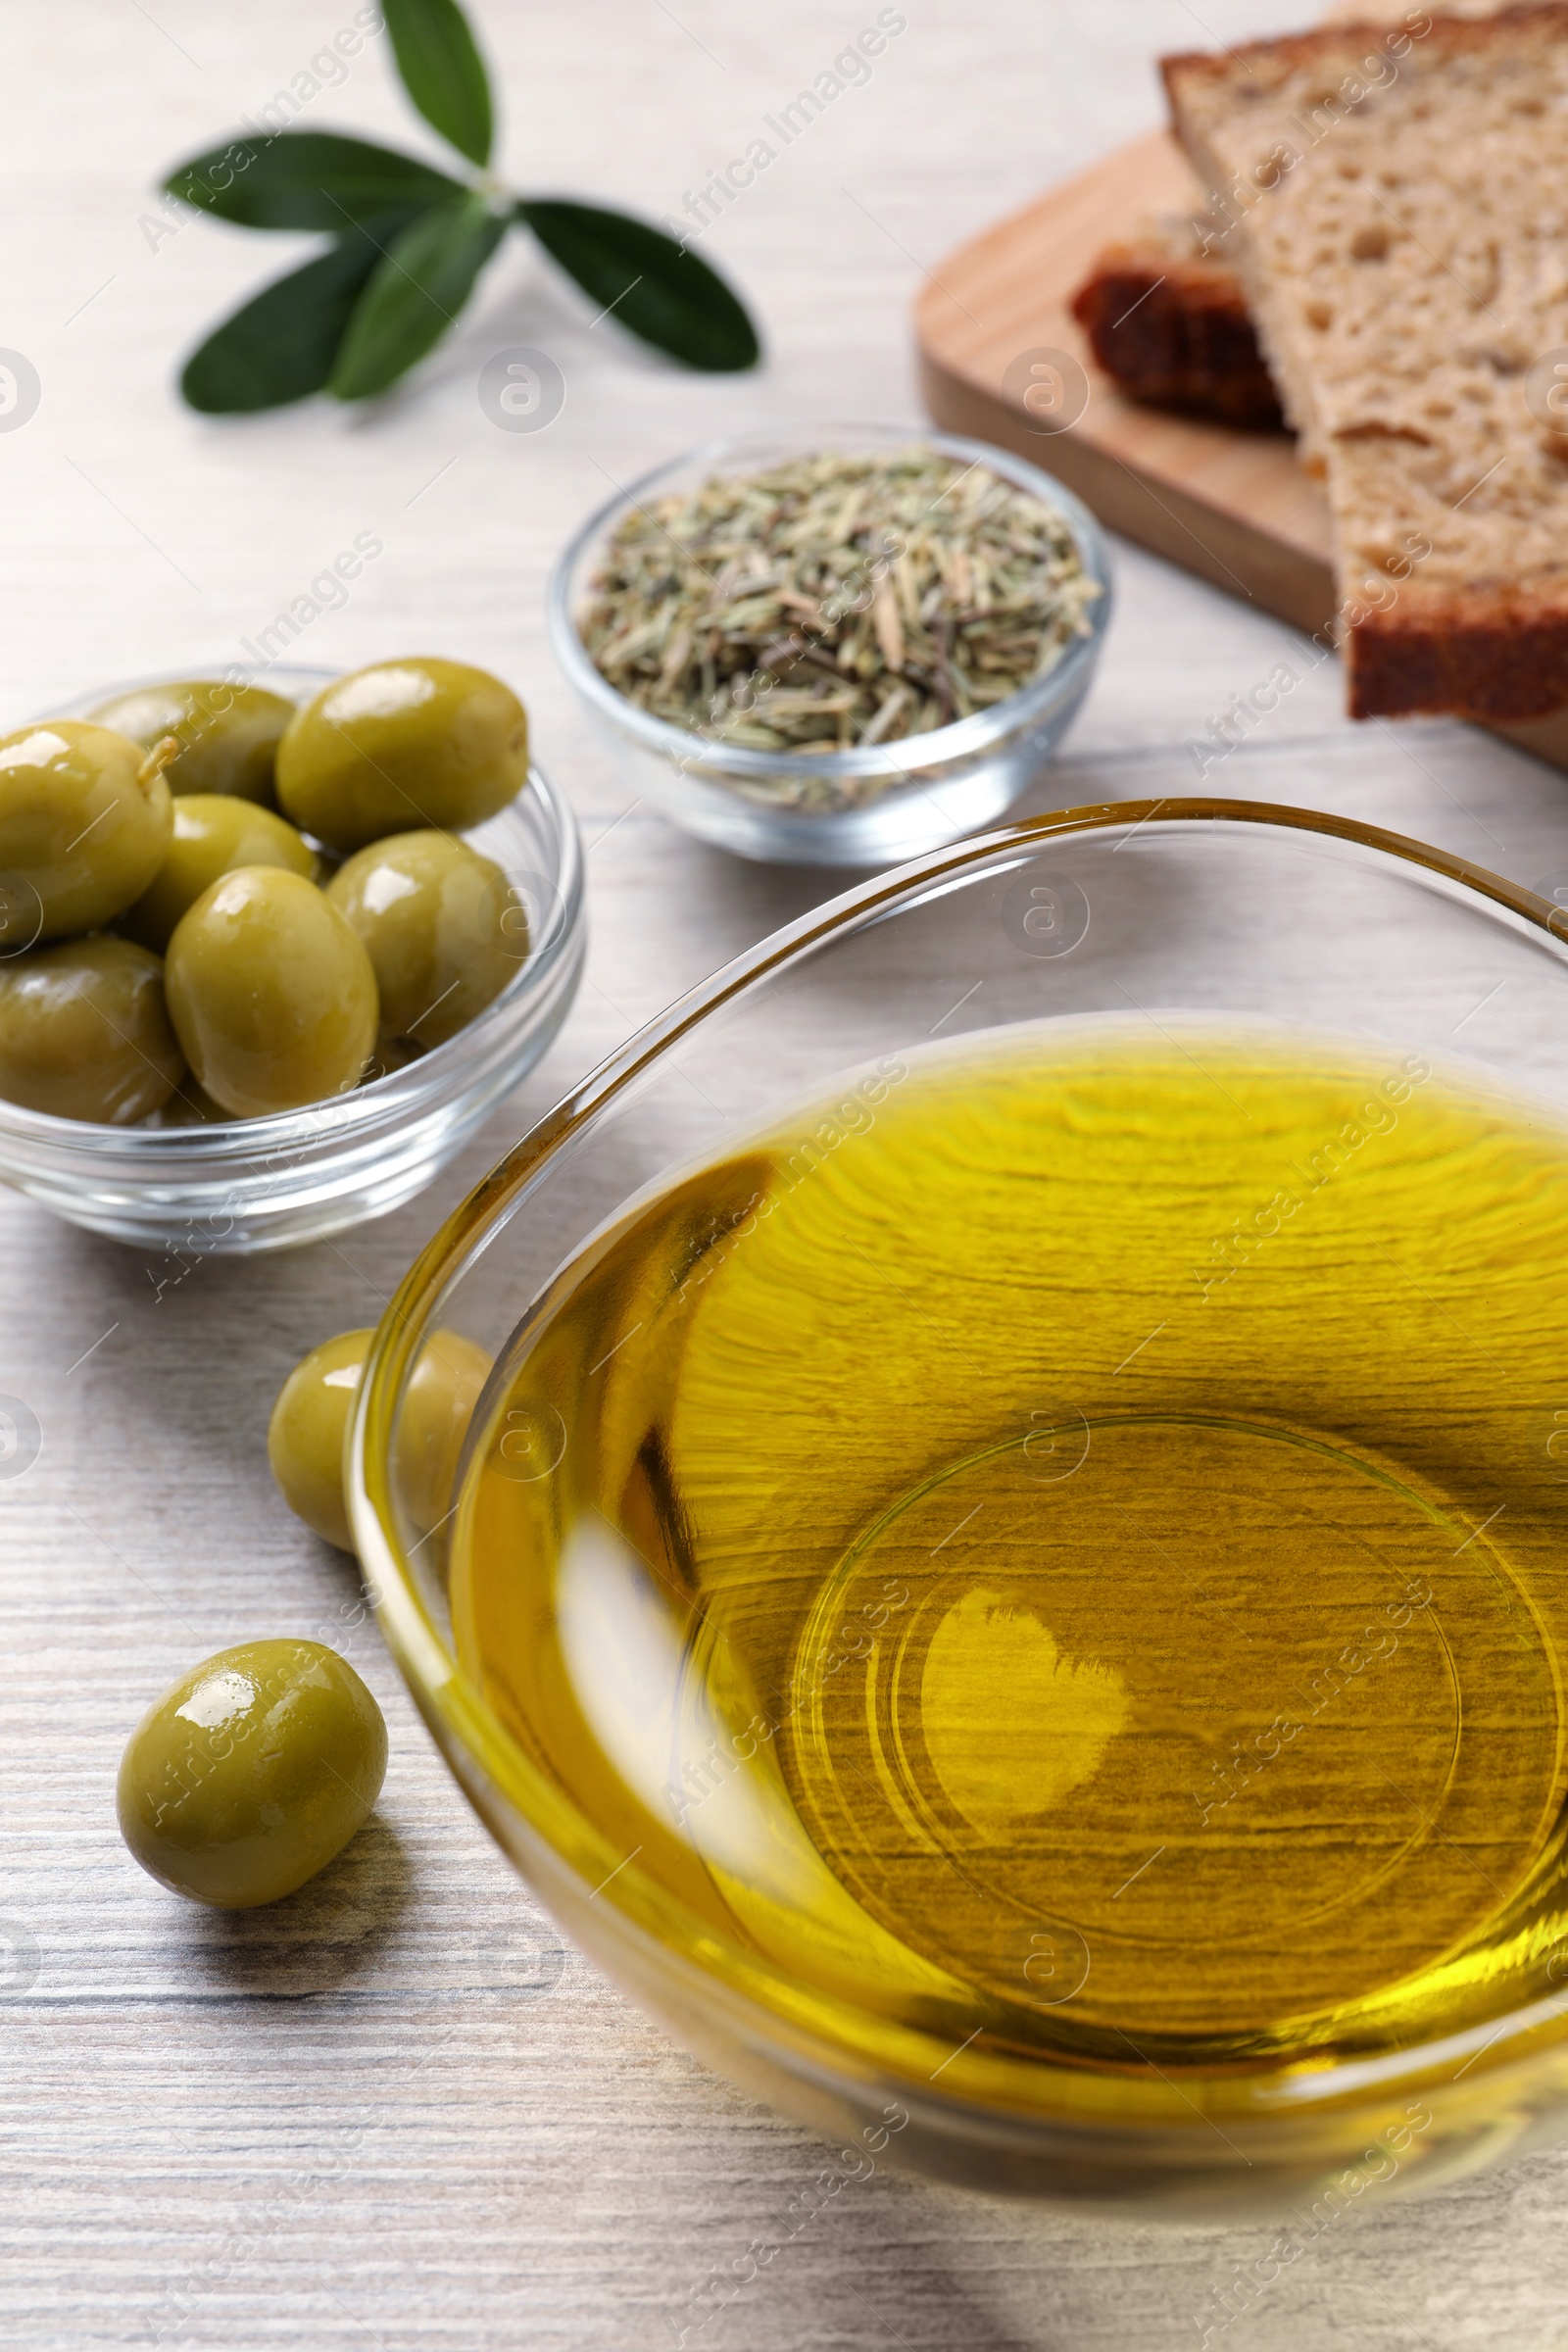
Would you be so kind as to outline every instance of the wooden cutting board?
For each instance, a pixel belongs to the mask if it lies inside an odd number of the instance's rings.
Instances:
[[[948,256],[932,270],[915,312],[923,392],[930,415],[938,424],[1028,456],[1079,494],[1105,525],[1311,634],[1328,626],[1336,607],[1328,510],[1322,491],[1297,465],[1291,436],[1193,421],[1130,401],[1098,369],[1069,305],[1099,252],[1152,214],[1191,211],[1199,199],[1189,167],[1170,135],[1160,131],[1123,148]],[[1567,712],[1494,731],[1560,767],[1568,768]]]

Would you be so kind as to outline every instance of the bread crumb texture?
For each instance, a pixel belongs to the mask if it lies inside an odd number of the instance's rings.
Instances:
[[[1324,474],[1335,525],[1352,711],[1446,710],[1498,719],[1534,717],[1568,704],[1568,5],[1513,8],[1479,22],[1411,14],[1394,33],[1355,24],[1165,64],[1177,130],[1213,196],[1218,246],[1240,268],[1263,347],[1308,463]]]

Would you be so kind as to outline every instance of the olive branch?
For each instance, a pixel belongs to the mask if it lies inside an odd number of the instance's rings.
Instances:
[[[754,366],[760,348],[752,321],[736,295],[707,263],[650,224],[614,211],[563,198],[520,196],[490,172],[495,113],[488,73],[459,0],[381,0],[400,76],[419,115],[474,169],[461,179],[416,157],[339,133],[285,129],[208,150],[174,169],[164,185],[174,198],[234,225],[265,230],[324,230],[332,240],[317,257],[269,285],[220,325],[186,361],[179,384],[187,404],[204,413],[246,413],[277,407],[321,391],[348,402],[380,394],[433,348],[457,318],[509,227],[527,229],[588,295],[636,336],[697,369],[727,372]]]

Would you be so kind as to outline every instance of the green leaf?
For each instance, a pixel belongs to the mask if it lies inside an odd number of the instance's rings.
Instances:
[[[323,389],[357,302],[383,258],[383,249],[416,216],[405,211],[381,216],[339,238],[320,256],[271,283],[220,325],[186,362],[179,385],[191,408],[206,414],[249,413],[284,405]]]
[[[327,132],[284,131],[270,139],[239,139],[191,159],[170,175],[165,186],[183,201],[232,223],[263,229],[320,229],[339,231],[397,208],[434,204],[466,193],[458,181],[412,157],[353,138]]]
[[[392,39],[398,69],[411,98],[424,119],[458,150],[481,168],[489,164],[493,140],[493,111],[488,77],[469,25],[457,0],[383,0],[383,16]]]
[[[752,368],[760,356],[760,343],[751,319],[737,297],[708,264],[650,224],[610,210],[560,200],[519,199],[515,216],[530,226],[556,262],[625,327],[649,343],[701,370],[731,371]]]
[[[357,304],[326,386],[332,395],[345,400],[364,398],[382,391],[435,344],[466,304],[478,273],[504,233],[505,223],[476,197],[466,197],[421,214],[391,243]]]

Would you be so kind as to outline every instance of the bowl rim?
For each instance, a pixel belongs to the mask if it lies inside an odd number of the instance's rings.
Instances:
[[[897,2088],[925,2114],[1051,2135],[1091,2124],[1027,2092],[1046,2079],[1066,2082],[1072,2071],[1011,2056],[975,2054],[960,2070],[971,2087],[938,2085],[926,2060],[956,2055],[936,2032],[878,2021],[878,2049],[863,2029],[870,2013],[844,1996],[810,1991],[808,2002],[784,1968],[701,1925],[653,1881],[644,1902],[626,1900],[642,1874],[509,1738],[438,1628],[399,1538],[389,1475],[399,1393],[447,1282],[476,1260],[550,1161],[711,1011],[828,942],[961,883],[965,868],[1006,869],[1040,846],[1108,830],[1159,826],[1276,831],[1340,841],[1437,877],[1451,897],[1473,894],[1568,952],[1568,909],[1467,859],[1353,818],[1289,806],[1191,797],[1089,805],[1021,821],[946,846],[855,886],[767,936],[672,1003],[603,1059],[507,1152],[426,1244],[388,1303],[368,1350],[345,1451],[347,1502],[358,1552],[388,1647],[455,1777],[506,1851],[495,1815],[520,1827],[542,1884],[564,1907],[599,1899],[611,1942],[643,1956],[652,1977],[679,1985],[799,2075],[840,2085],[848,2076]],[[1433,2083],[1434,2069],[1458,2063],[1474,2084],[1534,2058],[1533,2036],[1564,2015],[1561,1993],[1419,2045],[1313,2068],[1258,2071],[1252,2107],[1231,2119],[1239,2132],[1258,2132],[1373,2094]],[[1175,2091],[1166,2124],[1094,2125],[1099,2140],[1143,2144],[1179,2132]],[[654,1914],[679,1915],[691,1932],[677,1944],[646,1924]]]
[[[600,504],[578,527],[558,556],[546,589],[546,615],[552,647],[566,678],[593,711],[683,772],[694,771],[706,782],[777,780],[805,773],[829,781],[872,777],[921,790],[930,770],[984,754],[1081,690],[1099,659],[1116,603],[1108,541],[1096,515],[1068,486],[1019,454],[978,439],[939,431],[927,424],[832,417],[806,425],[785,425],[713,439],[656,465]],[[989,467],[1056,513],[1068,527],[1086,573],[1100,590],[1089,611],[1089,626],[1046,672],[987,709],[899,744],[813,754],[760,751],[700,734],[646,712],[609,683],[585,650],[571,602],[573,577],[618,517],[673,475],[698,466],[719,469],[750,454],[760,461],[794,442],[804,449],[825,449],[854,435],[892,450],[918,444]],[[771,811],[807,824],[843,823],[844,809]]]
[[[555,847],[555,872],[536,876],[555,893],[557,914],[541,946],[522,960],[516,976],[463,1029],[416,1060],[341,1095],[247,1120],[226,1119],[186,1127],[160,1127],[69,1119],[0,1099],[0,1160],[8,1145],[50,1152],[63,1164],[77,1158],[100,1165],[106,1152],[127,1152],[138,1176],[169,1182],[309,1145],[329,1145],[385,1130],[395,1133],[463,1087],[458,1062],[486,1061],[500,1024],[552,988],[560,964],[579,950],[586,914],[585,859],[574,814],[566,795],[532,759],[523,791],[485,823],[520,815],[520,801],[531,794],[544,813],[546,830]],[[222,664],[116,681],[62,698],[62,705],[22,724],[40,725],[140,689],[190,679],[223,680]],[[292,682],[300,702],[345,673],[326,666],[277,662],[269,670],[286,699]]]

